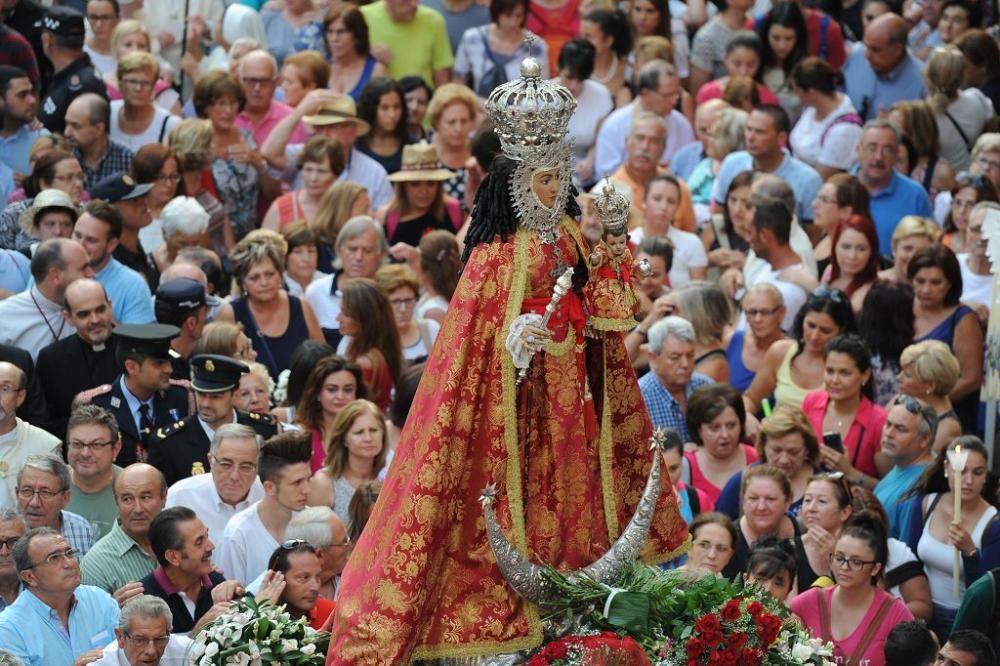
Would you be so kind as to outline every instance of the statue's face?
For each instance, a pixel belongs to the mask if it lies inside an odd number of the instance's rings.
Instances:
[[[552,168],[550,169],[542,169],[535,171],[532,177],[531,187],[533,192],[541,204],[547,208],[552,208],[558,197],[562,184],[562,176],[559,168]]]

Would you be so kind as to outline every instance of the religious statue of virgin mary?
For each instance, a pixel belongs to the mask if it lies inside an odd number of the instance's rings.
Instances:
[[[580,215],[571,181],[572,153],[566,129],[576,103],[568,89],[541,78],[541,65],[528,57],[521,65],[521,78],[498,87],[485,104],[503,147],[477,194],[466,244],[464,270],[423,375],[380,497],[341,579],[327,664],[394,665],[423,660],[449,660],[517,652],[540,645],[544,634],[537,606],[517,594],[505,581],[489,544],[479,497],[485,487],[494,486],[496,518],[512,544],[530,561],[575,571],[599,559],[624,530],[642,496],[652,459],[648,445],[653,430],[619,331],[591,331],[582,295],[590,276],[587,259],[590,252],[574,218]],[[688,534],[665,476],[642,559],[653,564],[673,559],[688,544]],[[573,283],[546,318],[558,278],[569,273]]]

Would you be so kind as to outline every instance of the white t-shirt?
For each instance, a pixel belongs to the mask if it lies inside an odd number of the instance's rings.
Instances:
[[[110,139],[128,148],[135,154],[142,146],[152,143],[165,143],[170,131],[181,122],[181,118],[171,114],[157,105],[154,105],[154,116],[152,121],[145,131],[138,135],[124,133],[119,126],[119,114],[124,104],[123,100],[111,101],[111,120]]]
[[[570,120],[568,131],[574,142],[574,155],[577,161],[583,159],[596,140],[597,136],[597,127],[604,118],[614,110],[614,103],[610,92],[603,84],[588,78],[583,83],[583,88],[575,111]]]
[[[117,58],[112,54],[102,54],[95,51],[89,46],[85,45],[84,50],[89,56],[93,65],[97,69],[100,74],[105,75],[116,72],[117,66]]]
[[[279,544],[265,527],[260,518],[258,510],[260,502],[257,502],[230,518],[219,544],[217,544],[217,561],[227,579],[237,580],[245,584],[252,581],[266,570],[269,559]]]
[[[856,160],[856,151],[862,135],[862,127],[854,122],[849,122],[841,118],[846,114],[858,114],[848,95],[842,95],[841,103],[821,121],[815,120],[816,111],[814,107],[806,108],[790,134],[789,142],[794,156],[813,167],[819,164],[845,170],[849,169]]]
[[[707,267],[708,263],[707,255],[702,242],[695,234],[681,230],[671,226],[668,230],[666,236],[673,245],[673,259],[671,269],[668,275],[671,287],[676,289],[691,281],[689,269],[694,268]],[[634,245],[639,245],[644,238],[644,229],[640,227],[630,232],[630,239]]]
[[[965,303],[975,303],[989,307],[992,299],[993,276],[991,274],[985,275],[974,274],[968,266],[969,253],[961,253],[957,257],[961,271],[963,286],[961,301]]]

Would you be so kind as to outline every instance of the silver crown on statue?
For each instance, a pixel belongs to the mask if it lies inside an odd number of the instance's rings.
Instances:
[[[626,233],[628,229],[630,206],[628,198],[618,191],[606,178],[601,193],[595,198],[593,206],[606,232],[616,236]]]
[[[485,104],[486,110],[495,127],[504,155],[515,160],[543,162],[561,155],[560,147],[564,142],[571,117],[578,103],[567,88],[553,81],[542,78],[543,65],[529,55],[521,62],[519,79],[498,86],[490,95]],[[526,42],[530,53],[534,37],[528,36]]]

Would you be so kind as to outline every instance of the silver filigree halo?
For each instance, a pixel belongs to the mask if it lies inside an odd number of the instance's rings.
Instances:
[[[558,225],[563,216],[570,190],[572,170],[572,142],[567,135],[569,122],[578,103],[569,90],[555,81],[542,79],[542,65],[530,55],[521,62],[520,78],[498,86],[490,95],[485,104],[486,111],[494,126],[504,155],[517,163],[509,186],[515,212],[523,225],[539,233],[544,243],[555,243],[558,239]],[[551,208],[542,205],[532,188],[532,178],[537,170],[559,169],[561,181],[560,192]],[[534,37],[529,36],[526,40],[530,54]]]
[[[578,571],[564,573],[569,580],[582,575],[607,585],[614,583],[627,566],[637,559],[646,542],[660,494],[661,470],[660,442],[662,435],[658,430],[650,440],[653,459],[645,488],[631,520],[618,538],[598,560]],[[525,599],[537,604],[544,604],[556,591],[543,573],[542,567],[531,562],[506,538],[497,520],[493,506],[496,499],[496,488],[492,485],[485,488],[480,498],[483,508],[488,540],[502,574],[509,585]]]

